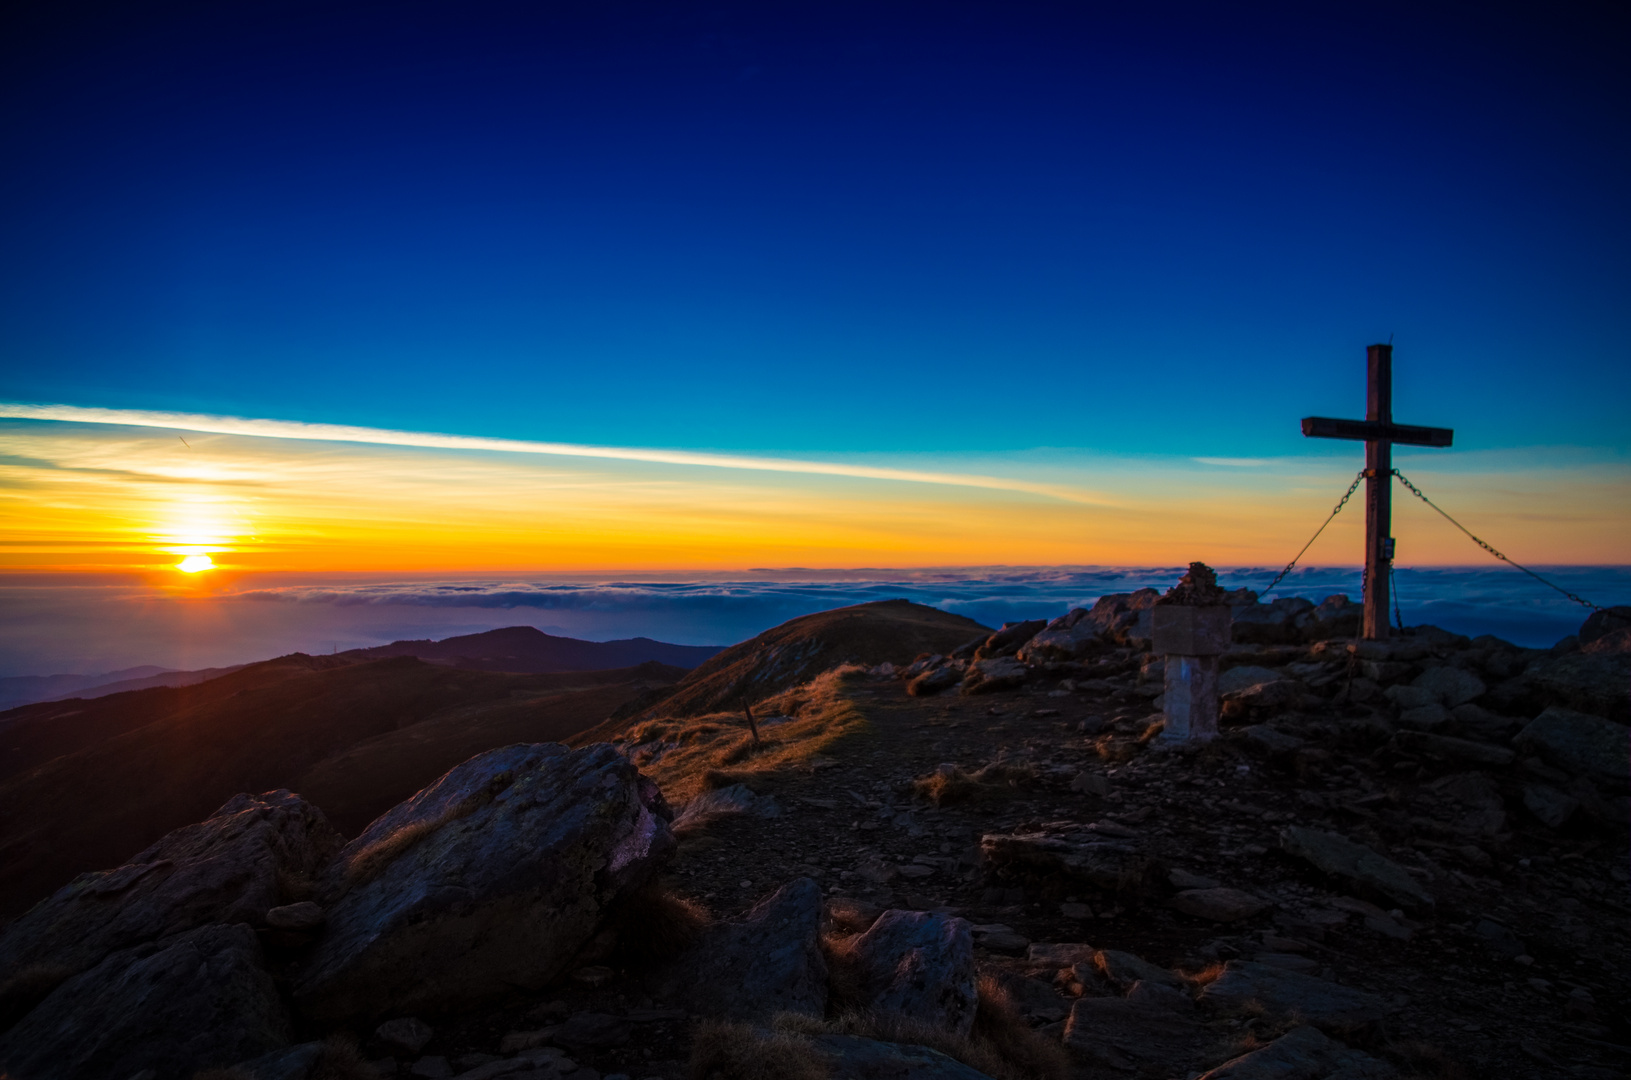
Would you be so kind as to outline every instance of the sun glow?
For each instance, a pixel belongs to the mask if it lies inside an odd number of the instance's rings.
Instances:
[[[176,565],[176,569],[184,573],[193,574],[213,569],[215,565],[212,558],[206,554],[193,554],[185,557]]]

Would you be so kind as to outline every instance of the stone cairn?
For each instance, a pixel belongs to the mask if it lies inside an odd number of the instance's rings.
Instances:
[[[1164,702],[1165,726],[1159,741],[1169,744],[1209,741],[1217,736],[1219,712],[1218,678],[1220,657],[1231,643],[1231,613],[1224,590],[1217,585],[1216,573],[1202,562],[1193,562],[1179,583],[1156,601],[1152,614],[1152,652],[1164,656]]]

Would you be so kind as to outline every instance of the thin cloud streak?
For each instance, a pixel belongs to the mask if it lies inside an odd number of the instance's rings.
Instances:
[[[0,402],[0,417],[6,418],[196,431],[205,433],[307,441],[336,442],[635,461],[672,465],[833,476],[987,489],[1030,494],[1086,505],[1114,507],[1118,503],[1103,496],[1067,487],[998,477],[706,452],[584,445],[399,431],[351,426],[276,420],[212,416],[174,412]]]

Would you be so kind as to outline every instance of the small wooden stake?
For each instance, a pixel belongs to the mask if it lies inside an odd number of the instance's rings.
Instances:
[[[754,744],[758,744],[760,741],[754,717],[749,703],[745,696],[742,699],[742,705]]]

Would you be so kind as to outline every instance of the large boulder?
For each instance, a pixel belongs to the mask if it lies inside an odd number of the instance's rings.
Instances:
[[[1064,1033],[1064,1045],[1074,1054],[1096,1065],[1114,1070],[1152,1076],[1186,1076],[1201,1062],[1215,1038],[1195,1017],[1173,1008],[1125,998],[1082,997],[1073,1004]]]
[[[828,971],[819,946],[823,906],[820,887],[808,877],[794,880],[757,904],[743,921],[717,924],[652,981],[659,998],[681,1001],[692,1014],[766,1023],[781,1011],[821,1017],[826,1009]]]
[[[1027,664],[1073,661],[1085,656],[1102,641],[1102,627],[1086,608],[1074,608],[1070,612],[1051,621],[1028,641],[1018,653],[1018,659]]]
[[[1624,723],[1631,723],[1631,653],[1576,653],[1540,661],[1528,669],[1521,678],[1534,688],[1541,701],[1548,705],[1559,705]]]
[[[270,975],[266,972],[254,931],[244,924],[204,926],[170,938],[119,951],[62,984],[0,1039],[0,1073],[30,1080],[121,1080],[141,1074],[153,1080],[182,1080],[201,1068],[222,1067],[284,1047],[289,1043],[289,1021]]]
[[[1365,846],[1351,841],[1339,835],[1307,827],[1290,825],[1280,833],[1280,845],[1287,853],[1303,859],[1320,871],[1345,880],[1366,892],[1377,893],[1406,907],[1431,907],[1434,902],[1429,893],[1402,867]]]
[[[0,938],[0,973],[38,964],[78,973],[99,963],[111,953],[216,922],[263,925],[267,911],[296,899],[282,891],[287,882],[313,879],[344,843],[318,808],[282,788],[259,796],[237,794],[205,821],[173,830],[120,868],[81,875],[11,924]]]
[[[973,656],[975,661],[996,657],[1005,657],[1014,655],[1048,624],[1045,620],[1031,620],[1014,623],[1006,623],[977,649]]]
[[[1115,643],[1147,646],[1152,634],[1152,609],[1162,593],[1152,588],[1144,588],[1131,593],[1113,594],[1100,597],[1088,611],[1085,620],[1093,626],[1101,639]]]
[[[1312,602],[1300,597],[1281,597],[1267,604],[1251,603],[1232,607],[1231,637],[1234,642],[1244,644],[1287,644],[1300,641],[1302,636],[1297,621],[1315,608]]]
[[[1316,641],[1357,636],[1361,627],[1363,610],[1361,605],[1352,603],[1345,594],[1335,594],[1325,598],[1317,605],[1296,617],[1295,625],[1303,641]]]
[[[1595,611],[1585,619],[1577,635],[1582,649],[1586,649],[1605,637],[1631,630],[1631,606],[1620,605],[1605,609],[1600,609]]]
[[[1233,1059],[1203,1074],[1198,1080],[1391,1080],[1398,1075],[1396,1069],[1389,1063],[1330,1039],[1314,1026],[1302,1026],[1293,1029],[1272,1042]]]
[[[1548,763],[1573,775],[1584,776],[1614,791],[1626,791],[1631,785],[1630,731],[1624,726],[1599,717],[1555,706],[1545,710],[1518,733],[1512,742],[1520,751],[1536,754]]]
[[[813,1037],[812,1041],[819,1054],[827,1059],[824,1063],[829,1080],[993,1080],[987,1074],[929,1047],[876,1040],[853,1035],[821,1034]]]
[[[974,1022],[978,996],[971,924],[966,920],[930,912],[888,910],[850,946],[865,1007],[882,1016],[921,1021],[967,1036]]]
[[[1441,705],[1451,708],[1471,702],[1484,695],[1487,689],[1486,684],[1473,673],[1460,668],[1445,666],[1429,666],[1413,680],[1412,686],[1428,691]]]
[[[606,743],[574,751],[558,744],[520,744],[484,753],[454,768],[430,786],[380,817],[341,852],[327,878],[327,932],[294,980],[294,1000],[304,1014],[317,1022],[452,1010],[516,989],[540,989],[560,974],[588,940],[617,896],[648,881],[671,856],[676,845],[668,824],[672,815],[656,787]]]
[[[966,694],[983,694],[1016,687],[1023,684],[1029,673],[1025,665],[1016,659],[1005,657],[980,659],[971,663],[962,682],[962,692]]]
[[[1271,964],[1237,960],[1226,963],[1223,973],[1205,987],[1198,1000],[1201,1005],[1227,1013],[1251,1012],[1273,1023],[1292,1020],[1312,1025],[1330,1033],[1341,1034],[1366,1031],[1382,1020],[1386,1003],[1376,995]]]

